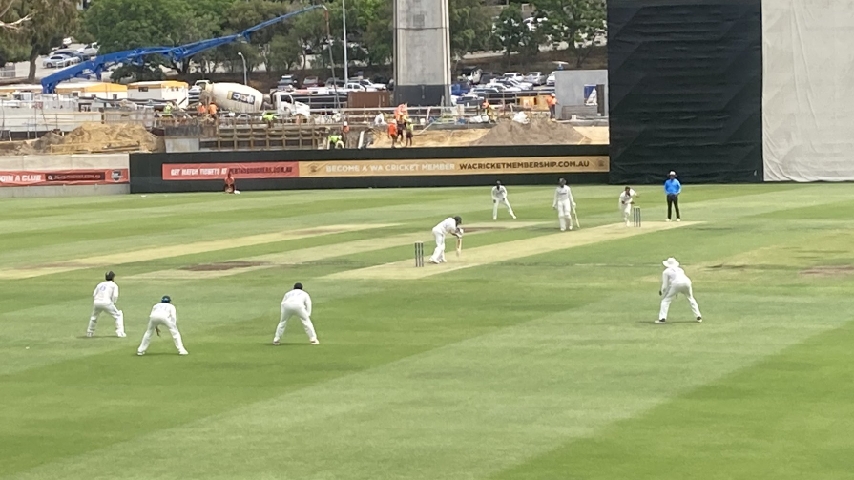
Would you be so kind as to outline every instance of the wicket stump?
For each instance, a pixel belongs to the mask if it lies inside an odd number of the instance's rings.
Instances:
[[[640,207],[633,207],[633,216],[634,226],[636,227],[640,227],[641,225],[641,211]]]
[[[415,254],[415,267],[424,267],[424,242],[415,242],[414,246]]]

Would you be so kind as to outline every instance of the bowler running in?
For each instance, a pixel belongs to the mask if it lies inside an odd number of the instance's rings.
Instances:
[[[499,204],[502,204],[506,206],[511,217],[511,218],[516,219],[516,217],[509,202],[507,189],[500,181],[496,181],[496,185],[491,190],[491,195],[493,203],[493,220],[497,220],[497,216]]]
[[[436,246],[432,255],[429,260],[432,263],[437,264],[445,262],[445,239],[448,234],[457,237],[457,247],[458,253],[461,248],[461,240],[463,235],[463,231],[461,227],[462,221],[461,217],[456,216],[454,217],[445,219],[432,229],[432,233],[436,241]]]
[[[619,208],[622,213],[624,221],[627,227],[631,225],[630,218],[632,214],[632,210],[634,203],[634,199],[637,195],[635,191],[628,186],[626,186],[624,192],[621,193],[619,197]]]
[[[93,337],[98,317],[103,312],[112,316],[115,321],[115,328],[116,336],[120,338],[126,337],[123,320],[123,312],[117,309],[115,304],[119,295],[119,290],[118,285],[114,282],[115,274],[112,270],[105,274],[105,281],[98,284],[95,288],[93,295],[93,309],[87,329],[87,337]]]
[[[177,312],[175,306],[171,304],[171,296],[163,296],[160,302],[154,305],[151,311],[148,326],[137,351],[137,355],[141,356],[145,354],[150,343],[152,334],[160,335],[160,331],[159,326],[164,326],[171,334],[179,355],[188,355],[188,351],[184,347],[181,336],[177,328]]]
[[[310,318],[312,311],[312,302],[308,293],[304,291],[302,283],[296,282],[292,290],[287,292],[284,296],[281,303],[281,311],[280,322],[277,327],[273,342],[274,345],[280,345],[281,339],[284,333],[288,320],[293,316],[300,318],[310,343],[315,345],[319,343],[313,324]]]
[[[661,263],[666,267],[662,275],[662,284],[659,293],[662,298],[660,306],[659,319],[655,322],[661,324],[666,322],[670,305],[673,300],[680,293],[686,296],[697,322],[702,322],[702,318],[698,304],[693,295],[692,283],[685,273],[683,269],[679,267],[679,263],[676,259],[671,257]]]

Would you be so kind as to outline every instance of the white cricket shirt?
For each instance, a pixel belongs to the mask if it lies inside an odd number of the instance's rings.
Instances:
[[[114,303],[118,300],[119,290],[117,284],[112,281],[104,281],[97,285],[93,293],[94,303],[99,304],[107,304]]]
[[[691,283],[690,279],[687,276],[682,268],[676,267],[667,267],[662,274],[662,292],[666,291],[670,285],[677,284]]]
[[[177,324],[177,314],[176,307],[170,303],[158,303],[154,305],[150,314],[150,317],[154,318],[163,319]]]
[[[293,289],[285,294],[282,300],[282,304],[285,304],[299,306],[303,306],[308,314],[311,315],[312,307],[312,302],[308,293],[300,289]]]

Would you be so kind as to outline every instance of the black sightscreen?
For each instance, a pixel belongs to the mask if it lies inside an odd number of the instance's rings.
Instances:
[[[670,170],[676,170],[681,180],[688,182],[758,182],[762,180],[761,113],[762,61],[761,52],[761,1],[755,0],[608,0],[611,170],[611,183],[650,183],[663,181]]]

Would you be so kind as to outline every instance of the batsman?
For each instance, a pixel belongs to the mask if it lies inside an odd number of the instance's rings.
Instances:
[[[558,187],[556,188],[553,201],[553,209],[557,210],[558,214],[560,230],[565,232],[568,225],[569,231],[573,230],[573,215],[576,205],[570,188],[566,183],[565,178],[560,178]],[[578,226],[577,213],[575,217],[576,226]]]

